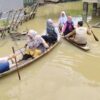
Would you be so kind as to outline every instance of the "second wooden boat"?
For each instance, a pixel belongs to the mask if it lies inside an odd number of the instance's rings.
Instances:
[[[72,39],[66,38],[64,36],[64,39],[77,47],[85,51],[89,51],[90,50],[90,46],[89,48],[88,44],[84,45],[80,45],[71,40]]]

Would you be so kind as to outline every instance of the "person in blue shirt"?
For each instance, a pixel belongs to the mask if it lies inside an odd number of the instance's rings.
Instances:
[[[4,57],[0,58],[0,73],[2,73],[9,70],[10,68],[10,62],[14,63],[13,62],[13,60],[11,59],[15,58],[15,55],[13,55],[9,57]]]

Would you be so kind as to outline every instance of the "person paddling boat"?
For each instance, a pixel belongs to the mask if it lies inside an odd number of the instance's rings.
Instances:
[[[83,21],[79,21],[78,23],[78,27],[73,31],[64,37],[69,38],[76,43],[80,45],[86,45],[87,43],[87,39],[86,34],[91,35],[91,30],[90,30],[85,27],[83,27]]]

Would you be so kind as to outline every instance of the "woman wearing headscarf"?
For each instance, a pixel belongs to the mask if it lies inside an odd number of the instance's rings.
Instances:
[[[62,31],[62,27],[64,26],[67,21],[67,17],[65,12],[63,11],[62,11],[59,19],[58,24],[60,31]]]
[[[60,40],[60,34],[57,26],[55,26],[53,20],[52,19],[48,19],[46,25],[46,35],[44,35],[42,36],[46,42],[50,44],[54,44],[55,42]]]
[[[38,56],[46,50],[49,46],[48,45],[43,38],[39,35],[37,35],[37,32],[33,30],[29,30],[28,34],[27,35],[28,40],[27,38],[26,49],[26,55],[30,57],[32,56],[33,57],[37,57]],[[24,55],[23,59],[26,60],[28,58],[25,56]],[[26,59],[24,59],[25,57]]]
[[[74,29],[74,25],[72,19],[72,17],[70,16],[68,16],[68,19],[64,26],[62,30],[62,32],[64,36],[73,31]]]

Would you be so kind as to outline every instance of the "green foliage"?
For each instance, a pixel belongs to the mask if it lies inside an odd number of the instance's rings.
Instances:
[[[9,22],[8,22],[5,20],[0,20],[0,27],[3,27],[8,26]]]

